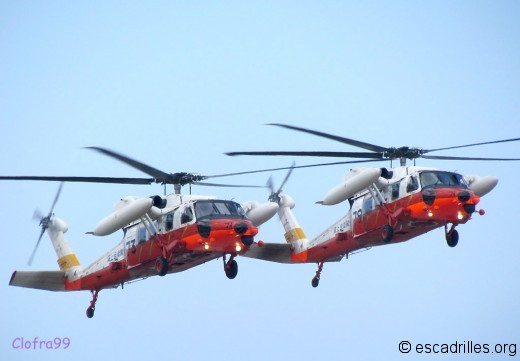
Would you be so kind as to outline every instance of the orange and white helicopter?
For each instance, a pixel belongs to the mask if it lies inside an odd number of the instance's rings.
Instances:
[[[392,169],[380,168],[354,168],[346,175],[341,183],[329,191],[319,203],[323,205],[334,205],[347,200],[350,206],[348,213],[317,236],[309,241],[292,211],[296,203],[290,196],[281,193],[281,187],[277,192],[273,191],[268,199],[279,206],[278,214],[285,232],[286,244],[267,243],[259,245],[253,245],[245,256],[258,259],[283,263],[318,263],[318,268],[312,280],[312,287],[318,286],[324,263],[338,261],[352,253],[375,246],[406,241],[437,228],[444,227],[446,240],[450,247],[455,247],[460,239],[456,227],[467,222],[475,212],[484,215],[484,211],[475,209],[481,197],[493,189],[499,180],[493,176],[482,177],[462,175],[452,172],[417,166],[406,166],[406,159],[471,160],[516,161],[520,159],[458,157],[448,156],[433,156],[425,154],[435,151],[520,140],[519,138],[479,143],[428,150],[408,147],[388,148],[321,132],[284,124],[270,124],[323,137],[365,149],[370,152],[274,151],[244,152],[231,152],[227,155],[309,156],[363,158],[362,162],[400,159],[400,166]],[[310,165],[317,166],[360,162],[348,161]]]
[[[128,282],[156,275],[163,276],[169,273],[180,272],[217,258],[223,257],[225,274],[230,279],[236,278],[238,267],[235,257],[244,254],[254,242],[254,237],[258,231],[258,226],[276,214],[278,206],[270,202],[263,203],[247,202],[242,205],[230,200],[222,200],[212,196],[180,195],[181,186],[188,184],[234,187],[255,187],[257,186],[227,185],[200,182],[208,178],[244,174],[249,172],[207,176],[184,173],[169,174],[107,149],[92,147],[93,149],[123,162],[148,174],[154,178],[67,177],[13,176],[1,176],[0,180],[37,180],[62,182],[47,216],[39,215],[41,232],[29,262],[30,266],[43,235],[47,231],[57,256],[60,270],[42,271],[14,271],[9,285],[53,291],[67,291],[88,290],[92,292],[92,299],[86,311],[87,317],[93,317],[99,291],[108,288],[115,288]],[[135,197],[124,197],[116,205],[113,213],[102,219],[90,234],[102,237],[123,229],[123,237],[120,242],[88,267],[83,268],[65,236],[68,226],[64,221],[52,214],[61,192],[63,182],[84,182],[138,184],[173,184],[176,192],[167,196]]]

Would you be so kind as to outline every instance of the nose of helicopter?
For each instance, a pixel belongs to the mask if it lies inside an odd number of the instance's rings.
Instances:
[[[212,250],[221,249],[225,252],[230,253],[239,253],[248,250],[243,246],[250,247],[254,242],[254,237],[258,232],[258,228],[254,226],[249,220],[211,219],[202,219],[197,221],[196,225],[199,238],[195,247],[202,247],[205,251]]]
[[[414,218],[448,222],[465,223],[476,210],[476,205],[480,202],[480,197],[474,194],[471,190],[463,189],[456,190],[452,188],[427,188],[422,190],[422,202],[411,204],[407,207],[406,212]]]

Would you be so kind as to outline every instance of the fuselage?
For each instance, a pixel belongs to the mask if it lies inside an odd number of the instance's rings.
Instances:
[[[97,290],[114,287],[134,280],[157,275],[156,260],[161,257],[167,258],[169,263],[168,273],[180,272],[227,254],[238,255],[243,254],[251,243],[258,230],[246,216],[240,205],[236,202],[220,200],[210,197],[172,195],[167,197],[168,203],[164,209],[155,209],[148,218],[151,222],[139,220],[124,228],[124,237],[116,246],[89,266],[68,275],[65,284],[65,290]]]
[[[454,173],[427,168],[411,167],[400,167],[392,170],[392,174],[384,182],[377,185],[378,191],[365,191],[349,198],[350,208],[347,214],[316,237],[308,241],[306,246],[295,249],[292,257],[294,262],[320,262],[338,258],[360,249],[392,243],[402,242],[448,224],[464,224],[470,219],[480,198],[470,189],[461,175]],[[388,225],[391,229],[392,235],[388,238]]]

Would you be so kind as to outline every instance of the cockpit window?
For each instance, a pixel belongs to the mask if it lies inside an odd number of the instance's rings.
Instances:
[[[165,230],[168,231],[172,230],[174,225],[174,217],[173,213],[170,213],[166,215],[165,224]]]
[[[416,191],[419,187],[418,182],[415,176],[411,176],[408,181],[406,191],[409,193]]]
[[[230,201],[218,201],[206,200],[204,201],[198,201],[194,206],[197,219],[204,218],[204,217],[211,218],[245,218],[245,213],[241,206],[238,203]]]
[[[191,208],[190,207],[186,207],[183,211],[181,217],[181,222],[182,224],[191,222],[193,219],[193,212]]]
[[[431,188],[443,187],[452,188],[468,188],[467,184],[462,175],[454,173],[449,172],[433,171],[423,171],[420,175],[420,179],[422,188],[432,187]]]

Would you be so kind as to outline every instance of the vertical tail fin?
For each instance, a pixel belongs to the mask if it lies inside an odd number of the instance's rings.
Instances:
[[[67,232],[68,228],[67,224],[62,220],[56,217],[53,217],[47,229],[47,232],[50,238],[58,258],[58,263],[60,270],[65,271],[67,275],[71,275],[75,272],[81,269],[79,261],[69,244],[69,243],[64,234]]]
[[[249,250],[243,255],[247,257],[282,263],[301,263],[307,261],[307,251],[309,243],[303,231],[291,210],[295,205],[294,200],[289,196],[285,194],[280,194],[280,190],[277,192],[273,192],[270,197],[270,201],[278,205],[278,215],[285,231],[285,238],[288,244],[279,243],[259,244],[253,244]]]
[[[285,194],[281,194],[279,197],[279,207],[278,214],[283,227],[284,227],[286,240],[292,247],[294,256],[297,258],[306,257],[306,252],[309,242],[304,232],[293,213],[291,210],[295,205],[294,200],[289,196]]]

